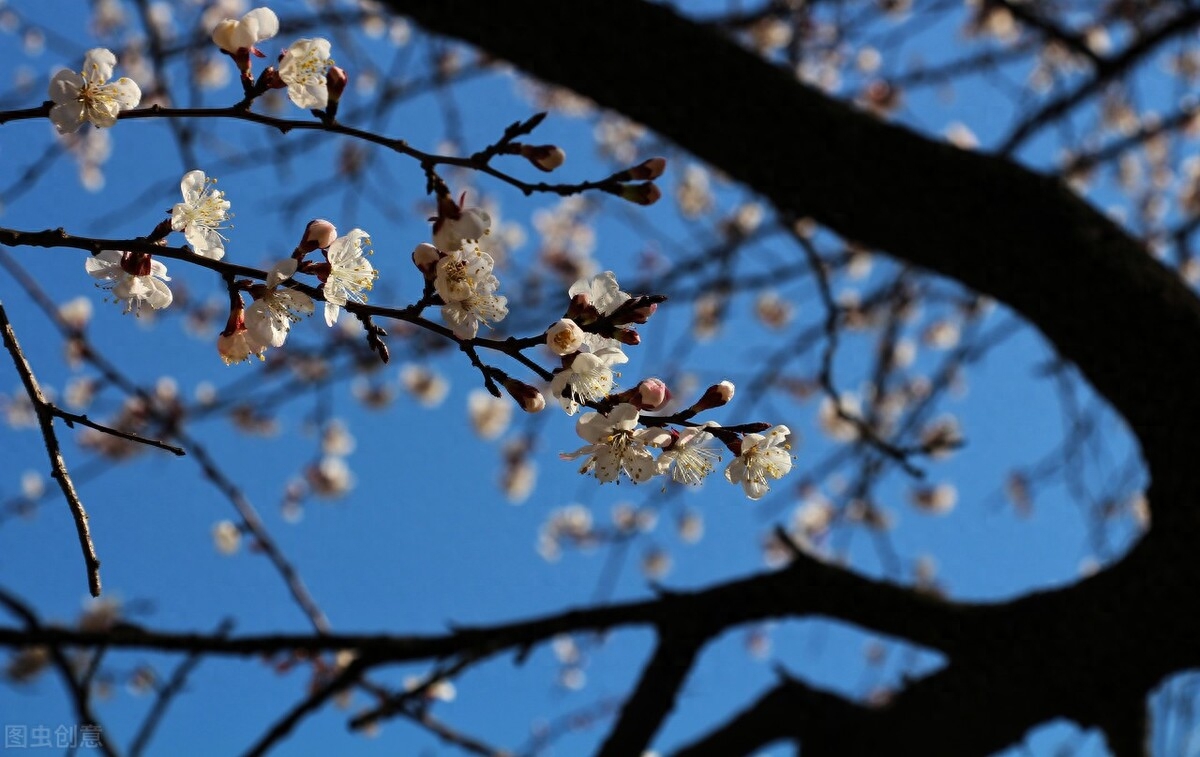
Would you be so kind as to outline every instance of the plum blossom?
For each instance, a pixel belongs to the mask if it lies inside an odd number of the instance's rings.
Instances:
[[[628,358],[620,349],[613,347],[604,347],[594,352],[582,352],[575,355],[570,364],[553,376],[548,391],[551,397],[558,400],[568,415],[574,415],[579,409],[581,403],[598,401],[608,396],[614,386],[614,372],[611,366],[627,362]]]
[[[746,494],[750,499],[758,500],[770,489],[766,478],[779,479],[792,469],[792,457],[786,440],[790,432],[787,426],[777,425],[765,434],[749,433],[745,434],[741,441],[741,450],[738,456],[732,460],[725,470],[725,477],[731,483],[741,483]]]
[[[363,291],[371,289],[378,273],[364,256],[364,245],[370,245],[370,236],[361,229],[355,228],[345,236],[335,239],[330,245],[326,255],[330,269],[324,278],[325,318],[327,325],[332,326],[337,321],[340,310],[349,301],[361,303],[366,301]]]
[[[185,174],[180,184],[183,202],[177,203],[172,210],[171,225],[173,230],[182,232],[197,255],[216,260],[224,256],[224,239],[218,230],[225,228],[222,224],[230,218],[230,202],[224,198],[224,192],[210,188],[216,182],[200,170],[193,170]]]
[[[699,485],[714,469],[714,463],[720,459],[720,452],[706,445],[714,437],[704,429],[711,424],[706,423],[702,426],[684,428],[673,442],[660,456],[657,463],[659,473],[665,474],[669,471],[673,480],[684,484]]]
[[[165,282],[170,281],[165,265],[144,253],[105,250],[85,261],[85,269],[92,277],[102,281],[99,286],[112,292],[115,301],[125,303],[124,312],[139,314],[143,303],[156,310],[165,308],[171,304],[173,296]]]
[[[50,80],[48,96],[54,103],[48,115],[60,134],[74,133],[86,120],[97,127],[110,127],[116,122],[119,111],[135,108],[141,100],[141,90],[134,81],[125,77],[109,83],[116,64],[115,54],[104,48],[93,48],[86,53],[82,72],[77,73],[69,70],[58,71]]]
[[[495,295],[493,289],[485,288],[474,292],[466,298],[450,302],[441,308],[442,315],[456,337],[463,340],[472,339],[477,335],[479,324],[490,325],[503,319],[508,315],[507,297]]]
[[[477,208],[457,209],[458,217],[440,216],[434,221],[433,236],[434,246],[443,251],[449,252],[459,248],[464,241],[478,241],[490,233],[491,218],[484,210]]]
[[[476,245],[470,244],[454,250],[438,260],[434,282],[435,289],[446,304],[441,308],[443,317],[458,339],[471,339],[477,335],[480,323],[488,324],[502,320],[507,316],[507,298],[494,294],[500,283],[493,273],[494,260]]]
[[[647,448],[645,439],[649,429],[636,429],[640,412],[632,405],[624,403],[614,408],[607,417],[596,413],[588,413],[581,417],[577,424],[577,433],[589,444],[573,452],[559,454],[562,459],[571,460],[588,455],[579,472],[586,474],[592,472],[601,483],[616,482],[622,472],[635,483],[645,482],[657,474],[656,460]]]
[[[249,331],[245,322],[245,309],[239,305],[231,314],[226,327],[218,337],[217,342],[218,353],[225,364],[230,365],[246,361],[253,355],[264,361],[263,354],[268,346],[256,339]]]
[[[311,315],[314,311],[314,301],[305,293],[279,286],[294,274],[297,267],[297,261],[291,257],[276,264],[270,272],[266,281],[266,291],[246,309],[245,324],[253,341],[264,346],[280,347],[284,344],[292,324],[299,320],[300,314]]]
[[[546,331],[546,342],[551,351],[560,356],[564,356],[578,351],[584,343],[585,333],[573,320],[563,317]]]
[[[245,50],[260,57],[264,55],[255,47],[259,42],[272,38],[279,32],[279,22],[275,13],[268,8],[262,7],[250,11],[237,21],[229,19],[220,22],[215,28],[212,34],[212,40],[222,50],[234,56],[241,50]]]
[[[498,281],[493,274],[494,259],[475,245],[452,250],[437,262],[434,283],[436,290],[445,302],[464,299],[479,289],[489,288],[494,290],[498,285]]]
[[[287,86],[288,96],[297,107],[308,109],[323,109],[327,107],[329,97],[326,74],[333,62],[330,58],[331,42],[322,38],[303,38],[293,43],[284,53],[278,66],[279,76]]]
[[[609,315],[619,306],[630,299],[630,295],[620,290],[615,274],[611,271],[606,271],[590,279],[581,279],[573,284],[567,292],[570,297],[582,294],[586,295],[589,303],[603,315]]]

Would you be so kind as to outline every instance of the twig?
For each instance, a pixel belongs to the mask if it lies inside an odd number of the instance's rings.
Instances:
[[[187,678],[202,660],[203,653],[195,650],[185,658],[174,671],[166,686],[159,690],[155,701],[130,745],[129,751],[130,757],[138,757],[144,750],[174,697],[182,690]],[[233,627],[232,621],[226,619],[217,628],[215,634],[218,638],[226,636]]]
[[[0,328],[3,332],[3,340],[37,415],[44,442],[52,467],[52,476],[58,483],[66,499],[76,526],[76,530],[85,562],[90,593],[94,598],[101,595],[100,562],[91,537],[87,513],[79,498],[66,466],[53,425],[52,407],[46,399],[20,346],[2,303],[0,303]]]

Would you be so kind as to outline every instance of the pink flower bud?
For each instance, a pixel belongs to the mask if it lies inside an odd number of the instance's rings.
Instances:
[[[627,172],[630,179],[639,180],[652,180],[658,178],[664,173],[666,166],[666,160],[661,157],[651,158],[632,168]]]
[[[611,336],[619,342],[626,345],[633,346],[640,344],[640,334],[632,329],[619,328],[614,330]]]
[[[619,196],[626,200],[636,204],[648,206],[653,204],[661,198],[661,191],[654,182],[648,181],[640,184],[621,184],[618,192]]]
[[[328,104],[334,104],[339,102],[348,82],[348,76],[345,70],[337,66],[333,66],[326,72],[326,82],[328,94]]]
[[[503,383],[507,391],[525,412],[534,413],[541,412],[545,407],[546,402],[544,396],[534,387],[512,378],[506,378]]]
[[[577,352],[582,345],[584,340],[584,332],[574,321],[568,318],[563,318],[551,326],[546,333],[547,346],[557,355],[562,356]]]
[[[442,256],[438,249],[431,244],[427,243],[420,243],[414,250],[412,254],[413,261],[417,268],[423,273],[426,278],[432,278],[436,273],[437,262]]]
[[[312,219],[307,225],[301,242],[297,248],[304,252],[310,252],[317,249],[327,249],[337,237],[337,231],[333,224],[323,219]]]
[[[550,172],[562,165],[566,158],[565,151],[554,145],[528,145],[522,144],[519,151],[520,155],[525,158],[537,168],[545,172]]]
[[[655,411],[661,408],[670,400],[671,394],[665,382],[657,378],[649,378],[641,381],[637,386],[637,400],[634,404],[641,410]]]
[[[668,298],[664,295],[640,295],[627,300],[611,313],[610,320],[615,325],[622,325],[630,323],[645,324],[656,311],[658,304]]]

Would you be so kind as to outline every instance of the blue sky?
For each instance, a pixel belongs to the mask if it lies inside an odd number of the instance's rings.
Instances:
[[[455,349],[426,357],[399,337],[391,338],[394,360],[371,378],[397,389],[400,397],[383,412],[369,412],[351,395],[349,371],[327,388],[297,390],[277,404],[279,432],[267,438],[246,437],[221,415],[196,421],[191,430],[250,499],[338,631],[434,632],[451,624],[501,622],[588,604],[601,593],[615,600],[651,595],[638,563],[650,549],[668,550],[673,564],[661,581],[673,588],[699,587],[763,568],[761,540],[773,524],[792,518],[801,471],[835,447],[815,424],[818,403],[773,395],[760,402],[742,394],[714,420],[783,422],[799,433],[796,470],[758,504],[714,476],[701,490],[661,493],[658,483],[599,487],[556,454],[582,446],[571,420],[553,406],[536,419],[517,417],[506,438],[536,428],[537,489],[523,505],[511,506],[497,490],[502,444],[475,438],[466,415],[466,398],[479,376]],[[0,225],[27,230],[61,226],[76,234],[131,238],[148,232],[177,199],[179,178],[194,167],[216,174],[236,213],[226,260],[263,268],[289,253],[311,215],[372,233],[380,281],[371,302],[404,305],[419,296],[421,282],[408,257],[413,245],[428,239],[429,202],[417,164],[396,155],[375,154],[362,201],[345,201],[332,170],[344,142],[336,139],[283,168],[268,165],[268,145],[308,139],[229,122],[204,122],[211,136],[197,142],[198,166],[182,163],[165,121],[118,122],[102,191],[83,190],[71,157],[57,158],[31,191],[6,201]],[[1118,557],[1132,530],[1127,517],[1113,525],[1111,552],[1098,554],[1086,509],[1060,484],[1040,489],[1030,515],[1018,516],[1002,495],[1005,472],[1050,454],[1062,435],[1062,417],[1052,383],[1036,374],[1053,355],[1037,335],[1023,329],[971,367],[965,392],[943,406],[959,418],[968,444],[950,459],[929,464],[930,481],[954,481],[959,503],[947,516],[927,516],[906,503],[912,481],[893,471],[880,487],[881,504],[896,518],[891,538],[910,583],[914,558],[932,554],[942,583],[955,599],[998,599],[1076,579],[1085,560]],[[58,427],[91,520],[108,596],[119,597],[138,622],[167,630],[208,629],[231,617],[237,633],[309,630],[271,565],[245,549],[226,557],[214,550],[210,529],[235,513],[192,461],[149,450],[122,464],[98,460],[77,445],[78,433]],[[863,653],[876,639],[844,626],[807,619],[766,628],[772,645],[762,657],[747,652],[747,632],[732,633],[707,649],[656,744],[669,749],[728,716],[771,684],[776,663],[814,683],[857,697],[938,663],[928,652],[912,657],[892,643],[882,666],[867,666]],[[519,749],[537,723],[626,694],[651,647],[648,631],[622,631],[603,639],[583,639],[585,686],[574,691],[558,683],[562,667],[549,647],[538,648],[522,667],[503,655],[457,680],[458,697],[433,709],[445,722],[497,745]],[[225,367],[215,355],[213,328],[192,335],[178,317],[135,319],[101,298],[75,250],[21,248],[7,251],[59,304],[82,295],[93,304],[91,344],[146,386],[171,375],[185,400],[212,386],[221,398],[251,389],[253,403],[279,382],[260,364]],[[242,750],[305,693],[303,666],[282,675],[261,661],[207,660],[194,673],[153,743],[151,753],[218,754]],[[762,356],[787,338],[754,323],[752,299],[736,297],[719,337],[697,345],[689,335],[690,303],[669,301],[642,331],[623,384],[645,375],[693,374],[701,387],[723,379],[749,381]],[[31,601],[48,621],[72,622],[87,589],[68,512],[52,491],[30,517],[0,520],[0,584]],[[460,128],[467,149],[478,149],[536,109],[514,76],[501,70],[456,86],[454,108],[432,95],[415,98],[381,121],[351,119],[356,104],[348,94],[342,118],[434,151],[450,128]],[[714,221],[686,227],[668,200],[649,210],[598,197],[595,261],[628,282],[637,275],[637,253],[654,248],[667,257],[711,243]],[[10,33],[0,44],[0,104],[27,108],[43,101],[42,83],[28,94],[9,91],[19,70],[44,83],[59,66],[77,67],[89,40],[82,3],[53,18],[42,4],[12,4],[23,17],[54,30],[42,54],[25,55]],[[555,508],[581,502],[604,524],[615,504],[626,503],[660,509],[657,527],[621,548],[569,549],[551,564],[535,551],[538,529]],[[441,754],[446,748],[411,723],[389,722],[373,737],[347,737],[345,712],[330,708],[307,721],[277,753]],[[279,507],[287,483],[320,454],[315,426],[331,418],[344,422],[355,438],[352,492],[332,502],[309,501],[299,522],[288,522]],[[0,273],[0,296],[40,380],[61,395],[72,375],[59,339],[11,277]],[[932,93],[913,95],[901,116],[935,132],[954,119],[967,122],[986,145],[1005,131],[990,115],[990,91],[966,88],[952,104]],[[539,242],[532,215],[557,200],[522,194],[487,178],[448,175],[453,191],[481,192],[527,233],[500,285],[532,266]],[[119,684],[142,663],[167,676],[176,658],[136,652],[108,655],[117,691],[96,706],[107,728],[125,745],[151,702]],[[71,718],[58,681],[48,674],[25,686],[0,685],[0,723],[55,726]],[[590,120],[554,113],[536,133],[569,154],[559,180],[595,179],[613,168],[596,154]],[[9,187],[54,137],[49,122],[24,121],[0,126],[0,190]],[[0,503],[18,495],[23,473],[48,469],[37,431],[0,427],[7,460],[0,475]],[[450,392],[438,409],[423,408],[398,387],[402,363],[428,364],[449,382]],[[1065,742],[1082,754],[1102,753],[1099,738],[1059,725],[1037,732],[1022,753],[1051,754]],[[1094,489],[1130,452],[1117,421],[1101,413],[1107,448],[1087,475]],[[840,345],[836,375],[853,389],[869,364],[871,341],[853,334]],[[220,281],[211,273],[167,260],[173,280],[199,301],[221,301]],[[763,273],[799,255],[793,245],[775,237],[744,258],[737,274]],[[815,289],[804,282],[781,290],[797,306],[796,332],[823,317]],[[850,564],[868,574],[884,573],[868,533],[845,535]],[[566,735],[549,754],[586,753],[607,730],[600,725]],[[287,347],[321,349],[327,335],[319,316],[297,326]],[[683,509],[703,515],[706,536],[689,545],[675,531]],[[907,44],[933,59],[947,30],[934,27]],[[402,55],[374,41],[357,50],[387,70]],[[880,260],[866,280],[833,282],[866,291],[896,269]],[[110,389],[87,412],[105,418],[121,401]],[[748,199],[736,187],[717,186],[722,211]],[[239,95],[230,87],[202,95],[208,105],[232,104]],[[20,383],[5,361],[0,390],[12,398]],[[673,188],[688,161],[673,159],[663,189]],[[415,667],[381,672],[377,679],[397,686]],[[912,370],[930,370],[939,356],[922,349]],[[998,308],[983,322],[988,329],[1010,317]],[[537,180],[517,158],[509,161],[512,172]],[[658,154],[650,136],[637,160]],[[293,195],[301,200],[293,213],[280,208]],[[546,308],[520,322],[545,323]],[[233,154],[247,156],[241,169],[228,166]],[[357,694],[350,713],[369,704]],[[679,361],[671,346],[689,344]],[[512,362],[500,366],[529,380]]]

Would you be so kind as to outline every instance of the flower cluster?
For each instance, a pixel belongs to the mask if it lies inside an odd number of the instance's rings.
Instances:
[[[477,208],[462,208],[450,201],[444,199],[439,205],[439,214],[433,225],[433,244],[423,243],[413,251],[413,261],[432,285],[442,304],[441,311],[443,319],[458,339],[469,340],[477,336],[480,323],[489,326],[504,319],[508,315],[507,297],[496,294],[500,284],[494,273],[495,260],[479,246],[479,241],[489,234],[491,220],[487,213]]]
[[[639,427],[641,411],[632,403],[620,403],[606,414],[591,412],[583,415],[577,423],[577,433],[589,444],[572,452],[559,454],[562,459],[569,460],[585,457],[579,473],[593,475],[602,483],[618,482],[622,475],[638,485],[658,476],[667,476],[679,483],[698,485],[714,470],[721,453],[709,444],[717,435],[735,456],[723,472],[728,482],[741,485],[747,497],[757,501],[769,491],[769,480],[778,480],[791,470],[793,461],[787,439],[791,431],[783,424],[770,429],[765,434],[727,430],[711,422],[696,426],[688,426],[678,432],[654,425]],[[652,450],[661,450],[656,458]]]

